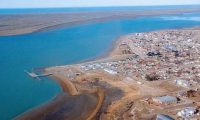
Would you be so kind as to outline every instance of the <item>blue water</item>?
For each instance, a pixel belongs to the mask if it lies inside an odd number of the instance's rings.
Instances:
[[[23,35],[0,37],[0,65],[1,69],[0,76],[0,120],[6,120],[10,119],[23,112],[31,108],[39,105],[49,100],[55,96],[60,90],[59,86],[52,80],[47,79],[40,82],[32,79],[25,74],[24,70],[33,68],[67,64],[74,63],[100,55],[108,51],[112,42],[122,35],[134,32],[140,32],[172,28],[179,28],[196,26],[200,26],[200,21],[196,20],[200,17],[200,13],[192,13],[188,14],[184,14],[172,16],[169,15],[167,16],[131,19],[125,20],[115,20],[106,22],[85,24],[72,27],[53,30],[44,32],[27,34]],[[179,19],[184,17],[191,18],[197,17],[194,19]],[[180,18],[174,20],[173,17]]]
[[[194,8],[199,8],[200,6],[200,5],[169,5],[171,6],[167,5],[169,6],[136,6],[120,7],[88,7],[90,8],[86,7],[69,8],[32,8],[10,9],[0,9],[0,14],[24,14],[41,13],[49,13],[66,12],[72,12],[89,11],[105,11],[122,10],[154,10],[171,9],[182,9],[187,8],[185,9]]]

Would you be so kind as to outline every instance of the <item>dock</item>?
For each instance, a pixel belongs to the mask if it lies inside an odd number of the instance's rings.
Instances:
[[[54,74],[50,73],[42,74],[37,74],[34,72],[29,72],[25,70],[25,71],[30,77],[35,78],[39,80],[41,80],[41,77],[46,77]]]

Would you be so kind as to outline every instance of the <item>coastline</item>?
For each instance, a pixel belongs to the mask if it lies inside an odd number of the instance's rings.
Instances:
[[[0,15],[1,17],[0,22],[2,22],[2,26],[0,28],[0,36],[8,36],[24,34],[38,32],[50,30],[58,28],[70,27],[76,25],[90,23],[97,22],[101,22],[113,20],[118,19],[130,19],[141,17],[149,16],[168,15],[179,14],[183,13],[198,12],[200,11],[200,9],[194,8],[196,9],[185,9],[179,10],[181,9],[162,10],[138,11],[119,11],[99,12],[89,12],[69,13],[65,13],[39,14],[34,14],[14,15]]]
[[[121,108],[126,109],[128,108],[123,108],[124,103],[133,104],[129,101],[140,99],[141,97],[138,93],[136,89],[138,86],[134,84],[129,89],[129,85],[125,85],[123,81],[122,82],[117,80],[114,82],[110,81],[111,76],[101,73],[94,71],[94,75],[88,75],[86,74],[87,77],[83,76],[84,77],[78,77],[76,82],[72,80],[67,79],[66,76],[63,76],[63,72],[67,72],[68,69],[72,68],[72,72],[75,69],[73,68],[83,64],[103,61],[108,58],[111,59],[118,59],[118,56],[123,58],[124,56],[119,52],[119,48],[120,44],[130,36],[134,34],[130,32],[130,34],[122,36],[120,38],[113,42],[112,47],[112,48],[105,56],[101,56],[100,58],[75,64],[62,66],[58,66],[49,68],[46,69],[45,72],[50,73],[54,73],[53,77],[52,75],[51,77],[58,82],[63,89],[63,93],[64,92],[68,93],[71,96],[77,96],[85,94],[95,94],[98,100],[95,106],[96,106],[85,119],[90,120],[94,118],[101,109],[102,111],[103,107],[102,107],[105,103],[106,93],[103,89],[105,86],[102,88],[98,87],[94,87],[84,88],[85,83],[84,84],[85,81],[80,81],[83,79],[89,78],[95,76],[100,76],[100,77],[104,76],[106,80],[98,80],[101,81],[106,81],[113,86],[116,86],[120,88],[123,88],[123,94],[127,94],[119,100],[118,100],[113,103],[112,104],[113,100],[110,104],[111,104],[107,109],[107,114],[100,116],[103,118],[111,119],[115,113],[117,108]],[[156,30],[151,32],[156,32],[161,33],[167,31],[173,31],[173,30],[177,31],[181,31],[186,30],[184,31],[191,30],[199,30],[200,28],[199,26],[195,27],[189,28],[174,29]],[[24,116],[33,117],[34,117],[34,115],[30,115],[30,113],[28,113]],[[167,92],[161,88],[159,92],[163,91],[163,93]],[[82,83],[83,82],[84,83],[83,85],[79,84],[77,84],[78,82]],[[88,81],[90,82],[86,82],[88,84],[92,81]],[[97,86],[101,84],[99,82]],[[57,104],[62,104],[58,102]],[[150,32],[145,32],[145,33],[149,33]],[[20,119],[18,120],[22,120],[24,119]],[[118,78],[121,79],[121,77]],[[144,87],[140,88],[141,89]],[[134,90],[135,92],[132,91]],[[127,101],[125,102],[122,101]],[[46,112],[47,113],[50,111]]]
[[[63,89],[63,92],[69,94],[71,96],[76,96],[84,94],[95,94],[95,95],[97,98],[97,103],[94,109],[91,113],[89,113],[87,118],[85,118],[83,119],[90,120],[95,119],[96,115],[100,109],[104,101],[105,95],[105,93],[103,89],[98,87],[97,88],[89,89],[84,89],[80,91],[78,91],[74,83],[69,80],[66,79],[66,77],[59,74],[55,75],[54,73],[51,77],[53,79],[57,81]],[[48,68],[47,70],[46,68],[45,73],[51,73],[51,69],[50,72]],[[82,119],[84,118],[79,117]]]
[[[28,119],[32,120],[36,119],[41,120],[45,117],[44,116],[40,114],[45,114],[52,113],[49,111],[52,111],[51,105],[54,104],[63,104],[63,102],[60,102],[60,97],[58,96],[61,96],[66,93],[68,94],[63,96],[77,96],[85,94],[94,94],[97,98],[98,99],[97,102],[95,109],[88,114],[86,119],[85,117],[84,119],[86,120],[90,120],[94,119],[101,108],[105,98],[105,92],[102,88],[98,87],[93,89],[84,89],[80,91],[78,91],[76,87],[71,81],[66,79],[65,76],[57,74],[53,74],[53,75],[49,76],[58,83],[62,89],[62,93],[58,95],[54,98],[48,102],[41,105],[35,108],[29,109],[31,110],[26,111],[15,118],[17,120],[24,120]],[[79,62],[77,64],[87,63],[88,62],[101,60],[110,56],[111,56],[111,54],[116,48],[123,38],[123,36],[113,42],[111,46],[112,46],[111,49],[101,56],[97,57],[93,59],[90,59]],[[51,69],[48,68],[44,70],[44,73],[51,73]],[[32,114],[32,112],[35,112],[35,114]],[[62,97],[61,99],[63,99]],[[82,119],[84,118],[80,118]]]
[[[95,88],[90,90],[85,89],[81,91],[79,91],[77,90],[75,85],[69,80],[67,80],[64,76],[58,74],[54,74],[51,76],[50,77],[61,85],[59,86],[64,90],[54,98],[47,103],[42,104],[42,105],[35,108],[29,110],[21,114],[14,119],[17,120],[36,120],[34,119],[41,120],[45,119],[54,120],[55,118],[59,118],[59,115],[53,113],[52,111],[56,110],[57,112],[62,111],[62,113],[63,115],[67,117],[63,117],[62,119],[75,119],[79,120],[80,119],[91,120],[95,118],[103,103],[105,96],[104,90],[100,88]],[[61,110],[64,109],[60,106],[71,106],[71,104],[77,104],[76,109],[80,109],[75,111],[65,110]],[[82,95],[83,96],[88,97],[87,103],[86,105],[88,106],[82,106],[86,109],[84,114],[82,111],[79,107],[80,107],[79,104],[85,104],[86,100],[83,99],[81,100]],[[95,101],[88,98],[92,97],[92,99],[96,98],[95,104],[91,105],[89,105]],[[43,72],[46,73],[52,72],[47,69]],[[81,99],[77,102],[75,101],[78,99]],[[73,101],[69,100],[72,99],[73,99]],[[50,117],[55,116],[52,118]]]
[[[79,89],[83,86],[79,85],[78,86],[78,90],[76,86],[77,82],[72,80],[66,79],[62,74],[64,73],[51,76],[56,82],[58,82],[63,89],[63,94],[67,93],[68,94],[63,96],[67,96],[76,97],[75,99],[79,99],[79,96],[85,96],[83,95],[89,96],[91,96],[87,98],[96,99],[97,99],[95,105],[94,104],[92,109],[88,109],[88,113],[84,115],[84,119],[88,119],[89,120],[97,116],[99,117],[99,114],[103,114],[102,111],[110,115],[105,115],[108,119],[112,118],[112,114],[114,114],[115,110],[116,109],[121,107],[125,104],[120,101],[120,100],[114,104],[114,109],[113,106],[109,104],[111,107],[108,108],[109,110],[105,112],[103,108],[107,97],[105,93],[104,89],[100,88],[100,90],[97,86],[97,88]],[[118,54],[118,50],[117,50],[120,44],[124,39],[127,36],[129,36],[129,33],[128,35],[124,35],[113,41],[113,42],[108,50],[107,50],[101,55],[94,58],[89,59],[81,61],[77,63],[70,65],[66,65],[63,67],[72,67],[77,65],[88,64],[97,62],[106,61],[105,58],[117,59]],[[111,17],[105,18],[97,18],[89,20],[77,21],[69,23],[64,23],[47,27],[42,28],[34,31],[32,32],[39,32],[59,28],[72,26],[84,23],[101,22],[109,20],[120,19],[125,19],[132,18],[132,15],[128,17],[121,16],[121,18],[118,16]],[[40,109],[44,107],[44,109],[43,110],[48,108],[48,106],[51,106],[51,102],[55,100],[56,101],[55,103],[60,105],[64,105],[66,101],[65,102],[57,101],[56,102],[57,97],[55,99],[49,102],[48,105],[41,106],[33,109],[33,111],[41,111],[36,109]],[[126,100],[139,98],[138,95],[137,90],[134,90],[137,92],[128,96],[131,98],[124,97],[123,100],[127,101]],[[31,111],[21,115],[24,116],[33,117],[38,115],[30,115]],[[173,29],[164,29],[160,30],[156,30],[152,32],[159,32],[169,30],[173,30]],[[45,113],[51,113],[54,108],[50,108],[52,109],[48,109]],[[198,31],[199,27],[194,27],[196,28],[191,28],[191,30],[197,29]],[[59,66],[55,66],[57,67],[51,67],[53,68],[60,69]],[[138,16],[137,15],[133,18],[142,17],[144,16]],[[128,90],[124,93],[129,92],[133,92],[130,90]],[[179,28],[181,29],[180,30],[185,29],[190,29],[188,28]],[[115,85],[114,83],[110,82],[112,84],[111,86]],[[152,15],[143,15],[146,16],[154,16]],[[118,86],[116,87],[120,87],[124,88],[122,86]],[[120,55],[119,53],[119,57],[123,57]],[[24,33],[18,33],[21,34],[26,34]],[[174,30],[179,30],[178,28]],[[107,77],[107,75],[103,74],[104,75]],[[132,34],[131,32],[130,35]],[[138,86],[133,86],[136,87]]]
[[[1,89],[0,93],[2,97],[1,101],[0,118],[1,120],[13,119],[17,116],[27,111],[37,108],[53,101],[56,96],[62,93],[61,85],[55,80],[50,77],[41,77],[42,81],[35,80],[23,72],[25,71],[34,72],[39,75],[44,74],[43,69],[50,67],[56,67],[64,65],[67,66],[71,64],[73,66],[79,65],[79,67],[84,66],[88,67],[90,65],[96,68],[99,63],[103,67],[99,69],[101,75],[90,75],[90,71],[95,72],[98,70],[91,70],[80,73],[89,75],[82,79],[83,88],[85,89],[84,86],[93,86],[99,84],[99,85],[107,83],[107,80],[101,80],[102,75],[106,77],[109,73],[103,70],[105,65],[108,69],[117,70],[119,68],[116,63],[121,59],[107,60],[101,61],[102,59],[107,57],[116,46],[116,42],[123,36],[125,36],[131,33],[146,32],[175,29],[183,29],[200,25],[200,12],[197,13],[191,13],[171,15],[164,15],[149,17],[142,16],[137,18],[121,18],[104,22],[103,20],[99,22],[91,21],[75,24],[70,27],[70,25],[65,26],[64,24],[54,28],[52,27],[37,33],[21,34],[14,36],[10,36],[0,37],[1,54],[0,55],[1,66],[3,69],[0,79],[2,79]],[[126,69],[118,70],[126,72],[131,68],[133,74],[127,72],[125,74],[130,76],[133,80],[131,83],[129,79],[119,77],[119,81],[128,82],[130,86],[135,83],[139,85],[133,86],[133,88],[137,88],[141,84],[146,84],[145,82],[137,80],[134,76],[140,76],[140,73],[144,79],[146,74],[147,74],[156,70],[151,70],[141,73],[145,68],[146,63],[150,67],[158,64],[161,62],[154,60],[150,61],[144,60],[142,67],[136,67],[141,65],[139,62],[124,62],[128,68]],[[123,102],[115,102],[120,98],[127,94],[119,91],[121,87],[116,86],[116,90],[105,90],[105,99],[103,104],[96,116],[98,118],[102,118],[102,114],[113,114],[117,108],[112,108],[113,105],[117,106]],[[98,98],[97,94],[93,94],[70,96],[66,93],[69,99],[66,99],[71,105],[78,104],[85,115],[93,112],[97,104],[96,102]],[[37,13],[30,14],[30,10],[24,9],[21,10],[15,9],[11,11],[7,10],[0,11],[0,21],[7,21],[8,13],[6,19],[1,17],[2,12],[17,12],[15,17],[11,16],[20,26],[24,21],[22,19],[17,17],[20,13],[22,18],[28,17],[33,18],[34,14],[42,15],[41,14],[39,9]],[[176,63],[180,61],[183,63],[189,59],[178,56],[177,62],[166,64],[165,68],[171,65],[171,70],[185,72],[187,68],[189,72],[194,71],[187,67],[177,66]],[[175,83],[170,81],[180,80],[178,79],[188,80],[189,75],[170,79],[171,80],[165,80],[160,83],[156,81],[151,83],[158,84],[175,91],[173,86],[165,86],[169,83],[175,86]],[[35,27],[44,27],[48,24],[42,23],[43,19],[46,23],[50,22],[45,17],[38,19],[40,24],[35,24]],[[63,15],[53,8],[52,10],[46,9],[41,11],[48,11],[47,15],[53,11],[53,16],[57,14]],[[157,10],[168,8],[171,9],[171,7],[156,6],[151,8],[154,9],[161,8]],[[112,84],[110,84],[103,86],[103,90],[115,86]],[[160,70],[159,74],[164,76],[167,75],[164,70]],[[123,84],[117,80],[113,80],[114,76],[107,79],[112,80],[119,84]],[[72,112],[77,112],[77,116],[81,116],[74,106]],[[144,85],[143,89],[148,89],[147,93],[152,90]],[[49,116],[55,109],[48,109]],[[0,23],[0,29],[7,25],[3,23]],[[149,9],[148,7],[138,7],[142,10]],[[69,79],[70,81],[75,82],[74,86],[76,87],[77,81]],[[77,8],[77,13],[82,12],[82,9]],[[32,23],[30,19],[30,25],[34,25],[35,21],[34,19]],[[198,69],[198,64],[196,61],[194,67]],[[100,83],[96,82],[96,78],[100,78]],[[104,9],[99,10],[105,12],[109,9]],[[134,56],[130,55],[130,59],[135,59]],[[63,74],[68,74],[68,71],[63,71]],[[109,110],[106,111],[107,106],[111,106]],[[154,52],[155,50],[150,49],[147,51]],[[67,15],[68,10],[62,13]],[[188,9],[189,7],[180,7],[180,9],[184,8]],[[84,101],[90,101],[85,102],[86,106],[83,107]],[[126,106],[125,104],[121,104],[122,108]],[[23,28],[28,28],[26,23]],[[91,102],[91,106],[87,106],[89,102]],[[132,116],[129,112],[126,116]],[[139,8],[131,7],[132,10]],[[65,109],[68,116],[69,111]],[[138,90],[134,90],[129,92],[131,93]],[[138,94],[142,94],[139,89]],[[169,58],[172,56],[165,55]],[[118,7],[114,9],[122,9]],[[122,8],[127,10],[130,8]],[[8,82],[12,80],[12,84]],[[78,87],[78,91],[82,86]],[[164,95],[172,95],[167,93]],[[75,100],[77,99],[82,99],[79,101]],[[67,104],[63,103],[63,107]],[[108,62],[108,65],[103,64]],[[61,11],[66,10],[62,8]],[[182,34],[176,41],[184,34]],[[110,63],[112,66],[108,67]],[[196,50],[199,51],[200,47]],[[130,65],[129,69],[127,65]],[[181,70],[178,68],[184,68]],[[75,102],[69,102],[73,100]],[[87,111],[85,107],[88,107]],[[65,19],[64,17],[60,19]],[[79,73],[75,71],[74,73]]]
[[[93,61],[98,61],[104,58],[106,58],[110,56],[112,56],[112,54],[116,54],[114,50],[118,49],[116,47],[121,43],[119,42],[123,41],[124,37],[134,34],[135,33],[128,33],[130,34],[123,35],[113,41],[109,47],[107,51],[106,49],[106,51],[99,55],[95,56],[94,57],[79,61],[72,64],[71,65],[81,64],[83,63],[87,63]],[[156,30],[144,32],[144,33],[153,32],[161,31],[174,30],[189,30],[187,29],[195,30],[195,29],[199,30],[200,28],[199,26],[194,26],[196,27],[186,27],[180,28],[170,29],[166,29]]]

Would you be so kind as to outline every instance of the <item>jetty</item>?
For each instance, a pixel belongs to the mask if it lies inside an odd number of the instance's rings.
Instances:
[[[37,74],[34,72],[29,72],[25,70],[25,71],[30,77],[35,78],[39,80],[41,80],[41,77],[46,77],[47,76],[54,75],[52,73],[38,74]]]

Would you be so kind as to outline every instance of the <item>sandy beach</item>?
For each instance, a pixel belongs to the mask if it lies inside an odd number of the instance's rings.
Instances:
[[[46,120],[44,119],[53,120],[57,119],[62,120],[81,120],[79,119],[91,120],[95,118],[97,113],[101,107],[103,103],[104,99],[104,90],[99,88],[90,90],[84,90],[84,92],[82,92],[78,91],[72,82],[71,82],[61,75],[57,75],[55,74],[51,77],[58,82],[63,90],[63,92],[58,95],[52,100],[49,102],[39,107],[34,108],[20,115],[15,118],[17,120]],[[48,73],[48,69],[46,72]]]
[[[51,13],[31,14],[22,14],[16,15],[18,14],[6,15],[0,15],[0,36],[4,36],[15,35],[30,33],[43,31],[70,26],[72,26],[85,23],[98,22],[113,20],[118,19],[127,19],[131,18],[132,19],[137,17],[152,16],[162,15],[175,14],[187,13],[194,12],[199,12],[200,10],[199,8],[192,8],[188,9],[184,8],[186,9],[179,9],[163,10],[165,9],[160,10],[156,10],[142,11],[143,10],[137,11],[130,11],[132,10],[126,11],[118,11],[98,12],[77,12],[69,13],[71,12],[65,13]]]
[[[62,93],[56,96],[56,97],[48,103],[41,106],[37,108],[35,108],[24,113],[18,117],[14,118],[17,120],[46,120],[46,119],[51,120],[55,120],[55,119],[59,120],[63,119],[62,120],[70,119],[68,120],[76,120],[85,119],[89,118],[91,114],[92,114],[96,107],[96,104],[98,104],[97,96],[94,94],[85,94],[74,96],[69,96],[69,95],[65,93]]]

